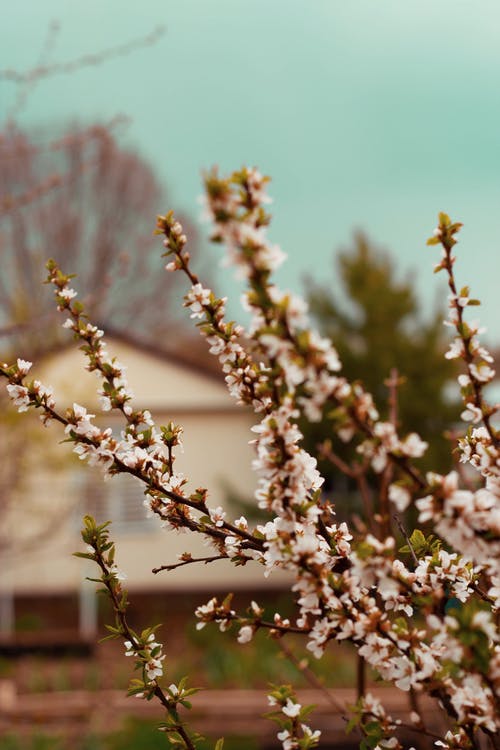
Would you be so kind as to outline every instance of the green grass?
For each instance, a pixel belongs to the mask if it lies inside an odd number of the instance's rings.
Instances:
[[[192,676],[190,682],[214,688],[247,688],[266,689],[269,684],[291,683],[296,687],[310,687],[303,674],[282,652],[278,642],[263,632],[258,633],[250,643],[242,645],[236,642],[237,633],[220,633],[218,629],[209,625],[201,631],[188,630],[189,646],[178,663],[172,659],[166,663],[168,671],[176,681],[187,673]],[[286,644],[299,662],[306,661],[317,676],[328,688],[351,687],[356,683],[356,660],[355,651],[344,645],[340,648],[331,643],[321,660],[317,660],[305,649],[303,639],[287,635]]]

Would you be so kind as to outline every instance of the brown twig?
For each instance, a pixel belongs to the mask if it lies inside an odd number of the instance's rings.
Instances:
[[[402,522],[398,514],[394,514],[393,517],[408,546],[413,560],[416,566],[418,566],[419,562],[412,545],[410,539]]]
[[[108,592],[115,615],[120,625],[121,632],[121,636],[130,642],[135,651],[140,651],[141,647],[133,633],[129,627],[125,612],[125,608],[117,593],[121,593],[121,585],[118,591],[114,587],[111,582],[108,567],[100,550],[95,547],[95,560],[103,573],[103,577],[102,582]],[[169,713],[172,708],[175,710],[176,704],[167,697],[155,678],[154,683],[154,694]],[[181,723],[175,727],[175,731],[181,736],[187,750],[196,750],[195,746]]]
[[[474,405],[481,410],[483,423],[494,446],[498,448],[500,444],[500,439],[491,422],[491,410],[486,403],[483,397],[483,389],[484,385],[476,376],[472,368],[476,356],[471,343],[474,336],[464,334],[464,307],[459,304],[455,304],[457,319],[455,326],[458,335],[463,344],[464,350],[463,356],[474,394]],[[445,252],[443,264],[447,274],[449,288],[454,300],[458,300],[459,296],[457,289],[454,275],[452,250],[456,240],[446,232],[441,234],[439,240]]]
[[[166,29],[162,26],[158,26],[147,35],[133,39],[123,44],[108,48],[95,53],[83,55],[75,59],[60,63],[55,63],[51,65],[40,65],[24,73],[11,69],[0,70],[0,79],[19,84],[26,84],[50,76],[61,74],[70,74],[82,68],[101,64],[111,59],[128,55],[137,49],[150,46],[158,41],[164,34]]]
[[[282,639],[278,641],[278,646],[284,655],[304,676],[310,685],[322,693],[333,708],[340,713],[341,717],[347,722],[346,709],[332,694],[325,686],[313,671],[308,665],[307,661],[298,659],[286,642]]]
[[[372,492],[366,478],[366,472],[368,467],[365,465],[348,464],[333,451],[331,441],[327,440],[317,446],[320,456],[329,461],[348,477],[354,480],[357,484],[363,503],[365,519],[369,526],[371,531],[373,531],[374,515],[373,501]]]
[[[167,565],[163,565],[152,569],[152,573],[156,574],[163,571],[172,571],[183,566],[193,563],[203,562],[205,564],[218,560],[224,559],[228,559],[228,555],[214,555],[216,556],[197,558],[191,558],[181,561],[177,563]]]
[[[366,690],[366,663],[363,657],[358,654],[357,655],[356,683],[357,695],[358,700],[364,697]]]
[[[391,523],[390,504],[388,492],[394,473],[394,464],[389,461],[382,474],[379,491],[380,513],[381,518],[380,522],[382,539],[393,535]],[[383,382],[388,388],[389,420],[396,430],[398,421],[398,387],[401,382],[397,368],[392,368],[390,372],[390,377]]]

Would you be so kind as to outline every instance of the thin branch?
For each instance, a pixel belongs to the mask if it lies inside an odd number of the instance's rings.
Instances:
[[[165,33],[165,27],[159,26],[151,32],[144,36],[133,39],[126,43],[105,49],[95,53],[84,55],[69,61],[47,65],[41,65],[24,73],[11,69],[0,70],[0,80],[10,81],[17,84],[23,84],[58,74],[71,74],[82,68],[98,65],[115,58],[125,56],[140,48],[149,46],[157,42]]]
[[[330,440],[326,440],[317,446],[320,456],[329,461],[341,471],[342,473],[356,481],[363,503],[365,514],[365,518],[372,532],[374,530],[373,525],[374,512],[372,491],[367,481],[366,476],[367,466],[350,465],[333,452],[332,445]]]
[[[202,563],[207,564],[217,560],[228,559],[228,555],[214,555],[216,556],[197,558],[190,558],[177,563],[172,564],[168,565],[163,565],[152,569],[152,573],[156,574],[163,571],[172,571],[183,566],[193,563],[204,562]]]
[[[416,566],[418,566],[419,562],[412,545],[410,539],[402,522],[398,514],[394,514],[393,517],[408,546],[413,560]]]
[[[323,684],[312,670],[308,666],[296,657],[284,641],[280,640],[278,643],[279,647],[283,653],[289,660],[304,676],[311,686],[315,688],[324,695],[335,710],[338,711],[342,719],[347,723],[350,719],[346,715],[346,707],[336,700],[329,690]],[[398,726],[413,732],[417,732],[436,739],[442,739],[442,736],[433,732],[422,726],[416,727],[415,725],[402,721],[398,721]],[[367,711],[367,714],[373,716],[376,720],[380,717]]]
[[[408,694],[410,707],[413,712],[418,715],[419,719],[419,723],[418,727],[422,729],[423,731],[427,731],[426,726],[423,720],[422,716],[422,712],[419,705],[419,697],[415,689],[411,686]]]
[[[139,652],[141,647],[129,626],[126,617],[123,604],[119,599],[117,592],[110,582],[109,569],[99,549],[95,548],[96,561],[103,573],[103,577],[102,581],[109,594],[115,615],[119,621],[122,632],[121,635],[131,643],[134,650]],[[176,704],[168,699],[155,678],[154,680],[154,694],[169,713],[172,708],[176,709]],[[186,732],[182,724],[178,724],[175,729],[181,736],[187,750],[197,750],[188,734]]]
[[[480,409],[482,413],[482,421],[494,446],[498,448],[500,445],[500,439],[491,422],[491,410],[486,403],[483,397],[483,388],[484,384],[478,379],[472,367],[476,355],[472,346],[473,336],[464,334],[464,312],[465,308],[459,304],[455,304],[455,308],[457,316],[455,327],[458,335],[463,344],[464,349],[464,353],[463,357],[474,393],[474,405]],[[449,288],[454,300],[458,300],[459,296],[456,285],[453,267],[453,259],[452,250],[455,243],[453,237],[449,238],[445,235],[440,235],[440,242],[445,252],[445,257],[443,260],[444,267],[447,273],[448,283]]]
[[[16,115],[19,115],[39,79],[35,77],[31,77],[25,79],[19,86],[16,98],[7,117],[7,121],[12,121]],[[59,24],[53,21],[49,24],[46,35],[35,69],[39,69],[47,65],[54,47],[60,28]]]
[[[382,473],[379,492],[380,511],[381,521],[381,532],[384,538],[393,534],[390,511],[389,490],[389,486],[393,480],[394,470],[394,464],[389,462]],[[395,430],[397,430],[398,416],[398,387],[401,382],[397,368],[392,368],[390,372],[390,377],[383,382],[388,388],[389,421],[393,425]]]
[[[348,718],[345,714],[346,710],[346,706],[342,705],[326,687],[308,665],[307,661],[299,660],[282,638],[277,642],[280,649],[284,655],[304,676],[311,686],[319,691],[325,696],[327,700],[334,709],[339,712],[343,720],[348,721]]]
[[[359,700],[365,696],[366,688],[366,663],[364,658],[358,653],[357,656],[357,666],[356,679],[357,699]]]

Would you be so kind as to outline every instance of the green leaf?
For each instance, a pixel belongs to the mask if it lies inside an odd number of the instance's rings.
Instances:
[[[121,637],[121,635],[111,634],[107,636],[105,636],[99,639],[99,643],[102,643],[106,641],[116,639]]]
[[[356,715],[356,716],[351,717],[346,726],[345,730],[346,734],[349,734],[354,728],[358,726],[360,719],[360,717]]]
[[[91,553],[74,552],[72,555],[79,558],[86,559],[94,561],[95,559],[95,555]]]
[[[425,546],[426,542],[425,536],[424,535],[419,529],[415,529],[412,533],[410,540],[412,544],[412,545],[422,547],[420,546]]]

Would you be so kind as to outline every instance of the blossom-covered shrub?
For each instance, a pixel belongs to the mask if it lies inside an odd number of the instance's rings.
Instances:
[[[227,558],[235,565],[259,565],[264,579],[280,569],[290,573],[290,596],[297,607],[292,619],[277,614],[268,621],[259,602],[251,602],[246,613],[233,610],[231,594],[221,601],[215,597],[197,608],[198,628],[215,622],[221,630],[234,630],[239,643],[246,643],[261,629],[278,639],[293,633],[301,634],[311,655],[319,660],[331,641],[348,641],[356,646],[360,659],[380,677],[411,696],[412,714],[407,726],[440,748],[479,748],[483,737],[494,747],[499,747],[500,648],[497,621],[500,598],[500,472],[499,437],[492,421],[497,408],[486,401],[483,388],[495,377],[489,354],[479,341],[479,324],[466,320],[467,307],[477,304],[466,289],[455,288],[453,250],[460,226],[443,213],[428,244],[440,246],[441,256],[435,270],[446,273],[450,291],[448,324],[455,333],[446,357],[464,360],[460,383],[467,431],[458,442],[458,469],[445,476],[435,473],[422,474],[415,461],[424,454],[427,444],[417,433],[399,434],[396,415],[383,422],[371,396],[360,383],[347,382],[334,345],[310,328],[304,301],[274,284],[273,273],[285,256],[267,237],[267,179],[254,169],[244,169],[222,179],[215,170],[206,176],[206,210],[213,224],[213,240],[226,246],[226,259],[247,283],[242,302],[251,322],[245,327],[226,319],[225,298],[218,298],[192,270],[185,233],[172,212],[158,218],[157,233],[163,237],[168,271],[182,274],[189,284],[184,304],[219,362],[232,398],[255,413],[253,467],[259,480],[254,499],[268,520],[253,527],[244,517],[232,520],[205,488],[194,488],[174,466],[183,431],[179,425],[156,426],[150,412],[135,410],[122,365],[108,355],[102,332],[89,322],[67,276],[53,260],[48,263],[48,280],[54,287],[57,307],[67,315],[63,326],[71,330],[87,357],[87,368],[99,374],[102,410],[122,412],[124,428],[119,438],[94,423],[95,416],[78,404],[61,413],[50,388],[28,378],[29,362],[1,366],[9,394],[20,411],[38,407],[43,423],[59,422],[80,458],[101,467],[105,474],[129,473],[143,482],[146,509],[170,532],[186,530],[203,535],[213,550],[210,560]],[[164,729],[174,747],[196,748],[197,738],[188,728],[178,706],[190,707],[187,683],[165,685],[163,648],[152,627],[136,634],[126,622],[127,601],[107,525],[98,526],[86,516],[83,537],[87,547],[80,555],[98,564],[101,583],[113,603],[116,619],[109,636],[124,639],[126,654],[135,658],[140,677],[132,682],[130,692],[146,699],[157,698],[167,713]],[[334,497],[325,497],[315,459],[302,448],[298,419],[318,421],[326,401],[333,402],[336,433],[355,447],[356,461],[348,467],[331,457],[336,466],[357,480],[360,493],[370,493],[373,510],[369,525],[337,523]],[[391,719],[378,699],[365,691],[363,678],[347,729],[361,731],[363,748],[403,748],[398,735],[402,721]],[[270,692],[271,718],[281,726],[278,735],[284,749],[316,747],[320,734],[308,724],[309,708],[301,706],[291,688],[283,685]],[[432,732],[418,706],[421,693],[434,697],[448,727],[442,737]],[[417,508],[419,529],[408,529],[404,514],[411,505]],[[187,550],[178,565],[199,563]],[[468,468],[467,481],[462,487],[461,475]]]

